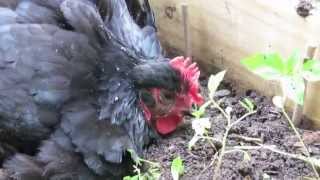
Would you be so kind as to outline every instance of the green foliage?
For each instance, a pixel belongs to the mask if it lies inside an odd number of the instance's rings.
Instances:
[[[209,78],[208,83],[209,96],[210,99],[213,99],[215,93],[218,87],[222,81],[225,75],[226,71],[225,70],[220,72],[215,75],[211,75]]]
[[[279,79],[285,70],[284,68],[284,64],[281,57],[277,54],[257,54],[252,56],[251,56],[243,60],[242,59],[242,64],[246,66],[249,70],[257,74],[263,78],[269,80],[275,80]]]
[[[254,73],[267,80],[275,80],[280,81],[285,95],[297,103],[302,105],[304,100],[304,90],[305,88],[304,79],[312,81],[320,80],[320,62],[315,60],[309,60],[304,63],[301,63],[301,58],[299,53],[295,52],[287,59],[282,58],[279,54],[275,53],[271,54],[256,54],[247,58],[243,59],[241,62],[244,66]]]
[[[192,111],[194,112],[190,113],[197,119],[200,119],[205,113],[206,108],[212,103],[208,102],[210,101],[206,102],[201,106],[199,106],[201,107]]]
[[[132,176],[126,176],[122,179],[125,180],[139,180],[139,175],[136,175]]]
[[[244,98],[244,100],[239,102],[241,105],[242,106],[249,112],[252,112],[254,109],[254,105],[252,101],[247,98]]]
[[[152,167],[148,169],[149,170],[143,173],[141,173],[139,169],[136,169],[135,171],[137,174],[133,176],[127,176],[122,179],[125,180],[158,180],[160,177],[161,173],[159,169],[154,167]]]
[[[212,105],[213,101],[213,98],[215,93],[223,79],[225,75],[226,71],[225,70],[220,72],[215,75],[211,75],[209,78],[208,82],[207,87],[209,91],[209,97],[210,99],[206,102],[199,108],[193,111],[192,114],[195,118],[192,122],[192,127],[195,132],[194,136],[193,137],[189,142],[188,147],[190,149],[195,145],[197,141],[205,137],[207,133],[207,130],[211,128],[211,124],[209,118],[202,118],[202,117],[205,113],[206,108],[211,105]]]
[[[316,60],[308,60],[304,63],[303,68],[303,77],[309,81],[319,81],[320,79],[320,61]]]
[[[149,161],[139,157],[135,152],[134,150],[130,149],[126,150],[130,153],[132,159],[134,160],[135,164],[133,167],[134,167],[134,171],[136,174],[132,176],[127,176],[122,179],[124,180],[158,180],[161,174],[160,168],[160,164],[158,163]],[[146,171],[142,172],[141,173],[141,169],[139,168],[142,164],[143,163],[144,163],[148,165],[149,167]]]
[[[303,105],[304,101],[304,97],[305,83],[303,78],[298,76],[294,76],[296,77],[285,77],[280,81],[281,83],[282,88],[285,93],[285,95],[291,99],[296,103]]]
[[[174,180],[179,180],[179,178],[184,172],[184,167],[182,159],[179,156],[177,157],[172,161],[171,166],[171,173]]]
[[[135,163],[137,165],[141,165],[140,157],[137,155],[135,151],[131,149],[127,149],[127,150],[129,153],[131,158]]]
[[[207,129],[210,129],[211,125],[209,118],[199,118],[201,119],[196,119],[192,121],[192,127],[195,133],[191,140],[189,141],[188,148],[191,149],[197,142],[197,141],[205,136],[207,132]]]

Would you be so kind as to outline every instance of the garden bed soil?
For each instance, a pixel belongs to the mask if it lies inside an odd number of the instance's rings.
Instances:
[[[301,154],[302,152],[297,139],[279,109],[273,106],[269,98],[262,96],[251,90],[238,95],[230,83],[223,83],[219,91],[217,91],[216,98],[221,100],[224,108],[228,106],[232,107],[233,111],[233,117],[239,117],[247,112],[238,102],[242,99],[246,97],[253,101],[256,105],[257,113],[245,119],[230,130],[227,146],[251,145],[256,145],[256,144],[239,139],[239,135],[249,137],[260,138],[265,145],[276,145],[278,149],[290,153]],[[159,140],[146,149],[145,154],[146,159],[161,163],[162,180],[171,180],[170,166],[171,162],[175,157],[179,156],[184,160],[185,171],[181,180],[212,179],[214,172],[214,165],[210,166],[216,151],[212,147],[208,142],[202,141],[197,143],[191,151],[188,150],[188,143],[193,135],[193,131],[191,127],[191,118],[187,117],[184,124],[174,133]],[[244,160],[243,153],[239,152],[229,153],[224,156],[222,165],[218,179],[228,180],[233,179],[257,180],[264,179],[289,180],[302,179],[306,177],[314,176],[312,169],[309,164],[302,161],[284,156],[265,149],[249,150],[250,157],[249,161]],[[212,125],[211,130],[211,135],[215,138],[221,139],[225,130],[226,125],[226,121],[218,110],[212,109],[207,111],[205,117],[210,117]],[[313,157],[320,157],[320,143],[319,132],[304,130],[300,130],[306,141]],[[204,87],[207,81],[202,81]],[[202,88],[205,95],[206,88]]]

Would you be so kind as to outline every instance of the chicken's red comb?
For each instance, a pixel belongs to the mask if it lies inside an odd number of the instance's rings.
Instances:
[[[172,67],[177,70],[180,74],[182,79],[185,83],[188,83],[188,93],[191,97],[192,103],[198,104],[198,105],[203,103],[203,98],[199,93],[199,82],[200,72],[198,67],[196,63],[192,63],[189,57],[185,59],[185,58],[181,56],[180,56],[173,59],[169,62],[171,66]]]

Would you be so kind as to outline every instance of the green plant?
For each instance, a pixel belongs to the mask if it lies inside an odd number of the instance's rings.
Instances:
[[[295,52],[287,59],[283,58],[277,53],[265,54],[260,53],[247,57],[240,62],[248,69],[254,73],[267,80],[275,80],[280,82],[284,96],[288,97],[298,104],[302,105],[304,100],[304,93],[305,85],[304,80],[312,81],[316,81],[320,80],[320,61],[309,59],[304,62],[301,59],[299,53]]]
[[[215,174],[214,178],[215,180],[219,172],[224,154],[231,152],[232,151],[226,151],[227,147],[227,138],[232,127],[239,123],[247,117],[255,113],[254,106],[252,102],[248,99],[243,99],[245,100],[239,103],[249,112],[244,115],[238,119],[232,122],[231,117],[232,108],[230,107],[223,109],[219,104],[214,98],[214,95],[218,87],[222,81],[226,72],[225,70],[214,75],[210,75],[207,87],[209,91],[209,100],[202,105],[199,109],[196,109],[192,114],[196,117],[192,122],[192,128],[194,129],[195,133],[193,137],[189,143],[189,149],[191,150],[192,146],[196,145],[196,142],[202,139],[208,140],[215,149],[215,142],[220,142],[222,147],[221,147],[220,151],[216,153],[212,163],[212,165],[217,158],[218,160],[215,170]],[[205,110],[209,107],[217,108],[227,120],[227,125],[222,140],[216,139],[209,136],[207,132],[211,128],[211,123],[209,118],[204,118]],[[244,153],[244,160],[250,159],[249,155],[246,151],[242,150],[236,150]]]
[[[248,110],[248,112],[233,122],[231,122],[231,117],[229,112],[227,111],[222,110],[222,108],[218,108],[223,115],[224,113],[224,115],[227,120],[227,126],[225,129],[225,130],[222,141],[222,146],[220,150],[217,164],[214,172],[215,172],[213,179],[216,179],[219,173],[222,162],[222,160],[225,154],[233,152],[233,150],[226,150],[231,147],[227,147],[227,140],[229,133],[232,128],[233,127],[239,123],[247,117],[251,115],[256,113],[257,112],[253,109],[254,107],[253,103],[249,100],[247,99],[244,101],[240,101],[240,103],[242,106]],[[244,155],[243,157],[245,161],[249,161],[250,160],[250,156],[246,151],[242,150],[240,150]],[[248,138],[246,137],[245,137],[243,138]]]
[[[133,150],[130,149],[126,150],[130,153],[131,157],[134,161],[135,163],[133,166],[135,175],[131,176],[127,176],[122,179],[124,180],[158,180],[161,174],[160,167],[161,167],[159,163],[153,162],[139,157]],[[143,171],[139,168],[143,165],[141,164],[144,163],[149,166],[148,167],[146,171],[142,172]]]
[[[307,157],[301,156],[292,156],[295,157],[299,157],[310,163],[312,167],[317,178],[320,178],[315,166],[318,165],[311,156],[309,152],[292,120],[284,109],[284,105],[286,97],[288,97],[298,104],[303,106],[304,100],[305,85],[304,80],[311,81],[316,81],[320,80],[320,62],[315,60],[309,59],[303,62],[297,52],[292,54],[288,59],[283,59],[277,54],[257,54],[249,57],[242,60],[242,64],[254,73],[267,80],[278,80],[281,84],[283,95],[282,97],[276,96],[273,100],[274,104],[281,109],[290,126],[293,130],[300,142]]]
[[[223,78],[225,71],[223,71],[215,75],[211,75],[209,79],[208,85],[209,93],[209,100],[203,105],[199,108],[194,110],[193,115],[195,117],[192,122],[192,128],[194,129],[195,133],[189,144],[190,151],[194,145],[195,146],[196,142],[200,140],[207,140],[215,149],[215,143],[221,145],[220,149],[214,156],[212,161],[209,166],[204,169],[203,171],[215,164],[215,161],[218,160],[215,167],[214,171],[214,175],[213,179],[216,179],[219,173],[223,158],[225,154],[230,153],[237,151],[243,153],[243,161],[250,161],[251,157],[247,151],[254,149],[264,149],[292,158],[299,159],[311,164],[314,170],[316,167],[320,167],[320,161],[315,158],[311,157],[309,152],[306,156],[304,155],[294,154],[285,152],[278,149],[272,145],[266,145],[262,144],[262,140],[258,138],[246,137],[238,135],[238,138],[255,143],[258,146],[227,146],[227,142],[229,133],[233,126],[234,126],[252,114],[256,113],[255,109],[255,105],[249,99],[245,98],[239,102],[247,111],[247,113],[232,122],[231,121],[231,116],[232,108],[228,107],[224,109],[220,106],[218,102],[214,98],[214,94],[216,90]],[[209,107],[218,109],[227,121],[227,125],[224,132],[222,140],[214,138],[208,135],[211,125],[209,118],[204,117],[207,108]],[[274,99],[276,104],[280,107],[282,107],[283,112],[288,121],[290,125],[294,130],[298,137],[302,143],[304,145],[300,135],[294,125],[285,111],[284,112],[283,103],[284,103],[283,98],[276,97]],[[267,179],[267,173],[263,176]],[[316,176],[318,177],[316,170],[315,172]]]
[[[215,93],[218,87],[222,81],[226,72],[227,71],[221,71],[215,75],[211,75],[208,81],[207,87],[209,91],[209,100],[207,101],[201,106],[193,111],[192,114],[195,118],[192,122],[192,127],[195,133],[193,137],[189,142],[189,151],[196,143],[196,142],[200,140],[200,139],[204,139],[209,141],[213,148],[215,148],[215,146],[213,142],[217,140],[209,136],[208,135],[208,131],[211,127],[211,123],[209,118],[203,118],[204,114],[205,116],[205,111],[208,107],[213,105],[213,104],[217,105],[216,101],[212,101]]]
[[[174,159],[173,160],[171,164],[171,173],[174,180],[179,180],[179,178],[182,174],[183,176],[184,171],[184,167],[182,159],[179,156]]]

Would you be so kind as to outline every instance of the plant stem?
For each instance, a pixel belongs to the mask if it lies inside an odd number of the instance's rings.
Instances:
[[[147,163],[154,167],[160,167],[160,164],[155,162],[150,161],[145,159],[140,158],[139,161],[142,162]]]
[[[234,152],[240,152],[244,154],[247,153],[247,152],[241,149],[234,149],[230,150],[226,150],[225,153],[226,154]]]
[[[308,150],[300,134],[293,123],[288,115],[284,109],[283,107],[282,110],[282,111],[284,115],[288,121],[289,124],[298,138],[302,146],[304,151],[309,159],[311,158],[310,152]],[[315,166],[313,162],[309,161],[309,163],[310,163],[315,174],[318,179],[319,177],[319,175]]]
[[[219,173],[222,162],[223,157],[225,153],[226,143],[228,134],[230,130],[230,129],[229,125],[226,129],[226,130],[223,137],[222,146],[219,154],[218,161],[217,165],[214,171],[214,175],[213,180],[216,180],[217,178],[217,176]]]
[[[223,156],[224,156],[227,142],[227,139],[229,132],[233,126],[237,124],[247,117],[257,112],[255,111],[249,112],[244,115],[232,123],[231,124],[231,119],[229,115],[213,100],[211,100],[212,102],[219,110],[225,117],[228,121],[228,126],[227,124],[226,130],[224,134],[222,142],[222,146],[219,154],[218,161],[217,165],[214,171],[214,173],[213,180],[216,180],[219,173],[222,162]]]
[[[212,146],[215,151],[217,151],[217,149],[214,143],[214,141],[218,141],[219,140],[209,136],[207,132],[204,137],[203,135],[201,138],[208,140],[209,144]]]
[[[241,139],[247,142],[251,142],[262,143],[263,141],[261,140],[263,139],[250,137],[238,135],[234,135],[235,138]]]
[[[231,119],[229,115],[222,109],[218,103],[216,103],[216,101],[212,99],[209,101],[213,102],[211,103],[214,104],[215,108],[216,108],[224,115],[227,120],[227,126],[229,126],[231,122]]]
[[[256,113],[258,111],[252,111],[250,112],[249,112],[244,115],[230,125],[230,127],[231,127],[237,124],[241,121],[245,119],[247,117],[251,115]]]
[[[202,139],[212,140],[214,143],[215,141],[218,142],[220,141],[216,138],[211,137],[207,135],[205,136],[201,136]]]
[[[292,121],[289,116],[286,112],[283,106],[282,109],[281,107],[282,111],[282,112],[287,120],[290,126],[291,127],[298,138],[304,150],[307,155],[307,156],[310,160],[311,156],[310,153],[305,144],[300,134]],[[315,175],[316,175],[317,179],[319,179],[319,177],[320,177],[318,172],[313,162],[311,161],[308,162],[311,164],[311,165]],[[287,96],[285,92],[287,91],[284,90],[284,86],[282,86],[282,92],[284,100],[286,100]]]
[[[218,154],[218,153],[217,151],[214,155],[213,159],[208,166],[203,169],[197,177],[197,180],[199,180],[201,176],[202,174],[203,176],[203,173],[213,165],[217,158]]]
[[[294,154],[285,152],[278,149],[274,148],[274,146],[260,144],[259,146],[235,146],[231,148],[232,149],[227,152],[231,152],[237,150],[245,150],[262,149],[266,149],[276,153],[284,155],[291,158],[298,159],[304,161],[308,163],[312,163],[312,158],[310,157],[306,157],[302,155]]]

